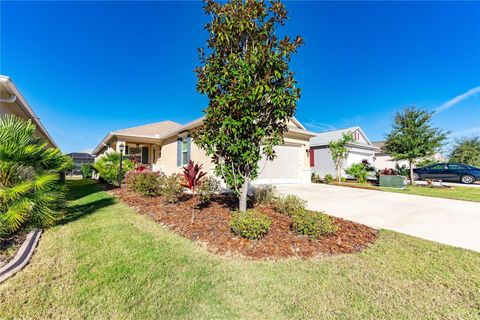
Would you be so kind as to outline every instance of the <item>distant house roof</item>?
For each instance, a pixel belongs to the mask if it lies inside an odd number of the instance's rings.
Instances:
[[[168,120],[166,121],[158,122],[150,124],[129,128],[114,131],[111,133],[118,134],[136,135],[145,136],[149,136],[154,138],[158,138],[167,132],[178,128],[182,126],[181,124]]]
[[[65,155],[69,156],[74,159],[81,159],[92,160],[96,158],[92,155],[92,154],[80,152],[72,152],[74,153],[69,153]]]
[[[315,137],[311,138],[310,143],[311,147],[318,146],[323,146],[327,145],[332,141],[341,139],[343,134],[359,132],[358,133],[362,136],[364,141],[358,140],[350,144],[353,145],[371,148],[375,148],[361,128],[358,126],[351,127],[342,129],[334,130],[318,133]]]
[[[373,146],[380,148],[378,149],[383,149],[384,145],[385,145],[385,141],[375,141],[371,143],[373,144],[371,145],[375,145]]]

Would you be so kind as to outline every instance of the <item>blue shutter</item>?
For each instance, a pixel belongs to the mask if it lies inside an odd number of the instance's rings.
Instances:
[[[187,145],[187,161],[191,160],[191,136],[189,135],[188,134],[186,139]]]
[[[182,138],[178,137],[180,138],[177,138],[177,166],[181,166],[182,162]]]

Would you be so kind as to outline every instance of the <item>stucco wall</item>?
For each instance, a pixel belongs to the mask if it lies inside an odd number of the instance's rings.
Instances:
[[[408,161],[403,161],[405,160],[399,161],[389,161],[393,159],[388,155],[378,155],[377,153],[375,161],[375,167],[378,169],[383,169],[388,168],[392,169],[395,168],[396,163],[399,163],[399,165],[408,165]]]
[[[322,177],[327,173],[333,175],[335,178],[336,174],[335,165],[332,158],[328,147],[323,147],[319,148],[317,146],[314,150],[314,162],[315,166],[311,169],[313,173],[318,174]],[[374,152],[368,150],[357,148],[351,148],[349,154],[347,158],[343,163],[343,169],[347,168],[353,164],[360,163],[363,159],[367,159],[371,164],[374,164]],[[342,175],[345,176],[345,172],[343,171]]]

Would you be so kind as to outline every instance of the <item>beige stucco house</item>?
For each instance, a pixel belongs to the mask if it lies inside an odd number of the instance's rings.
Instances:
[[[135,157],[137,161],[156,171],[161,171],[167,174],[177,173],[181,172],[182,168],[190,159],[203,165],[203,170],[212,173],[214,168],[211,158],[206,155],[204,151],[197,146],[191,136],[191,132],[203,124],[203,117],[183,125],[172,121],[166,121],[114,131],[107,134],[93,152],[96,157],[104,153],[119,150],[122,143],[125,147],[125,154]],[[260,162],[260,175],[253,183],[261,184],[278,183],[309,183],[311,172],[309,158],[310,138],[316,134],[306,130],[304,126],[295,118],[291,118],[288,123],[288,131],[284,136],[284,144],[275,148],[277,156],[272,162],[264,159]]]
[[[0,74],[0,115],[12,114],[24,119],[29,119],[37,126],[37,134],[48,142],[51,147],[58,147],[41,122],[15,85],[9,77]]]

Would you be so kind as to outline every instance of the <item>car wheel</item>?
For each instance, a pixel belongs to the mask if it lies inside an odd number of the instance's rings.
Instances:
[[[475,178],[473,176],[469,175],[465,175],[463,176],[462,176],[460,180],[461,180],[462,183],[469,184],[473,183],[475,180]]]
[[[413,175],[413,179],[416,180],[420,180],[420,177],[418,173],[414,172]]]

